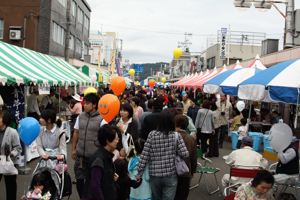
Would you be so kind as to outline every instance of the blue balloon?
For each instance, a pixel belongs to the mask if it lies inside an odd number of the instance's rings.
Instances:
[[[182,93],[182,97],[184,94],[187,94],[184,90]]]
[[[20,122],[18,126],[18,132],[19,136],[25,145],[29,146],[38,136],[40,131],[40,125],[38,121],[34,118],[30,117],[27,117],[20,121]]]
[[[163,86],[160,87],[163,88]]]

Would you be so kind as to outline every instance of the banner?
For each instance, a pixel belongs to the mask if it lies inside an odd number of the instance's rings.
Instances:
[[[18,124],[25,116],[24,115],[25,104],[24,106],[24,86],[0,86],[0,94],[5,104],[12,115],[15,119]]]
[[[103,79],[101,69],[100,61],[100,57],[101,43],[99,43],[98,59],[99,74],[98,81],[100,84],[101,85],[103,85]]]
[[[115,58],[115,52],[112,52],[111,56],[110,63],[108,66],[108,73],[107,80],[107,84],[111,84],[111,80],[112,80],[114,76],[114,72]]]
[[[144,73],[144,64],[133,64],[133,68],[135,71],[135,73]]]
[[[120,64],[119,59],[115,59],[115,63],[117,71],[118,76],[121,76],[121,72],[120,74],[121,71],[120,68]]]
[[[226,38],[227,30],[226,28],[222,28],[221,31],[221,38],[220,53],[220,60],[226,60]]]

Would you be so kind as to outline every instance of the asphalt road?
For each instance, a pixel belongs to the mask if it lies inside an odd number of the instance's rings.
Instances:
[[[232,151],[230,142],[224,141],[223,147],[220,151],[220,156],[211,158],[214,167],[220,168],[220,172],[217,173],[217,179],[221,189],[221,181],[222,177],[225,173],[229,173],[229,166],[226,165],[223,159],[223,156],[228,155]],[[202,179],[198,187],[190,191],[188,199],[190,200],[199,199],[223,199],[219,196],[220,192],[218,192],[212,195],[208,194],[203,178]],[[28,182],[30,181],[31,175],[39,159],[34,159],[28,163],[28,167],[31,167],[32,171],[30,175],[17,175],[17,182],[18,186],[17,195],[18,198],[22,196],[25,192],[28,186]],[[67,161],[69,170],[68,170],[71,176],[72,180],[74,179],[74,169],[73,171],[74,162],[71,158],[71,143],[68,143],[67,146],[68,153],[68,157]],[[0,185],[0,200],[5,200],[6,198],[4,179],[2,178]],[[207,179],[208,186],[213,189],[216,185],[214,181],[213,175],[206,175]],[[72,200],[79,200],[79,197],[77,193],[75,185],[73,185],[73,193],[70,198]],[[191,185],[195,185],[199,178],[199,174],[198,173],[192,181],[191,180]],[[287,191],[295,194],[295,190],[289,189]],[[261,149],[260,153],[264,152],[263,151],[263,145],[261,145]],[[203,160],[200,159],[197,161],[203,164]],[[269,164],[274,163],[269,161]],[[276,195],[278,196],[279,191]],[[63,198],[66,199],[68,198]]]

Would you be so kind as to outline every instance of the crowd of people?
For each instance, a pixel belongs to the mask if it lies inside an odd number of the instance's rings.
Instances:
[[[219,157],[219,151],[225,139],[231,140],[228,130],[228,123],[232,123],[231,130],[237,130],[239,135],[237,149],[230,154],[226,160],[227,165],[235,164],[257,166],[266,169],[268,162],[261,155],[253,150],[253,139],[247,136],[247,113],[241,114],[236,108],[234,102],[223,94],[218,101],[215,95],[204,95],[200,92],[194,96],[194,92],[176,90],[169,88],[155,88],[152,93],[137,86],[134,90],[126,90],[119,96],[120,104],[120,111],[111,122],[105,121],[98,111],[98,103],[101,97],[112,92],[108,89],[100,89],[97,94],[90,93],[81,98],[77,93],[72,97],[74,104],[65,106],[71,111],[73,124],[71,158],[76,161],[74,167],[76,188],[80,199],[89,200],[97,199],[114,200],[124,200],[128,199],[137,200],[151,200],[170,199],[183,200],[188,198],[190,185],[190,180],[194,177],[197,167],[197,149],[201,149],[203,155],[202,159],[213,157]],[[41,126],[40,133],[37,139],[37,149],[39,154],[43,159],[41,165],[53,168],[57,161],[49,161],[49,156],[56,156],[57,160],[67,159],[66,140],[65,133],[61,131],[61,120],[57,118],[52,98],[55,94],[53,90],[43,98],[41,111],[37,105],[38,90],[34,90],[28,101],[28,115],[38,119]],[[230,182],[244,184],[237,190],[236,199],[274,199],[272,191],[274,185],[283,183],[290,178],[298,178],[299,168],[299,157],[297,148],[291,143],[279,156],[280,161],[274,174],[262,169],[253,180],[245,179],[234,179]],[[10,156],[13,158],[20,154],[21,148],[16,130],[9,127],[11,117],[7,111],[0,111],[0,133],[1,155],[7,142],[10,146]],[[32,186],[30,195],[50,196],[44,176],[34,176],[37,186]],[[5,176],[7,199],[15,199],[8,190],[16,191],[16,175]],[[181,156],[190,171],[179,176],[176,171],[175,160],[176,155]],[[224,187],[228,186],[229,180],[229,174],[225,174],[221,182]],[[270,122],[278,123],[278,114],[273,113]],[[40,188],[40,183],[46,187]],[[262,116],[266,120],[267,114]]]

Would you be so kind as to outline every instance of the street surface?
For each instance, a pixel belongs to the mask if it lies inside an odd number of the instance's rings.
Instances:
[[[229,166],[224,163],[223,156],[228,154],[232,151],[231,147],[231,143],[227,141],[224,141],[223,147],[220,151],[220,155],[217,159],[217,157],[209,158],[213,161],[213,166],[222,169],[217,173],[217,177],[220,188],[221,186],[221,181],[222,177],[225,173],[229,173]],[[201,179],[200,185],[196,188],[190,191],[188,200],[201,199],[223,199],[219,196],[220,192],[211,195],[208,194],[203,178]],[[32,172],[28,175],[17,175],[17,181],[18,185],[17,196],[19,199],[24,194],[27,189],[29,180],[30,182],[31,175],[39,159],[34,159],[28,163],[28,167],[31,167]],[[71,157],[71,152],[72,144],[68,142],[67,146],[68,152],[68,157],[67,162],[68,166],[68,170],[70,174],[73,182],[74,178],[74,169],[73,171],[74,162]],[[0,200],[5,200],[6,196],[4,178],[1,179],[0,186]],[[214,179],[213,175],[206,175],[208,184],[211,189],[214,189],[215,185]],[[72,200],[79,200],[79,199],[75,185],[73,185],[73,193],[70,198]],[[194,179],[192,180],[191,185],[195,185],[199,178],[199,174],[196,174]],[[295,189],[288,189],[287,191],[295,194]],[[204,160],[198,159],[198,162],[204,164]],[[262,143],[260,152],[262,155],[263,149],[263,145]],[[274,162],[269,161],[269,165]],[[278,191],[281,190],[280,186]],[[278,196],[278,192],[277,193],[276,197]],[[66,199],[68,198],[63,198]]]

